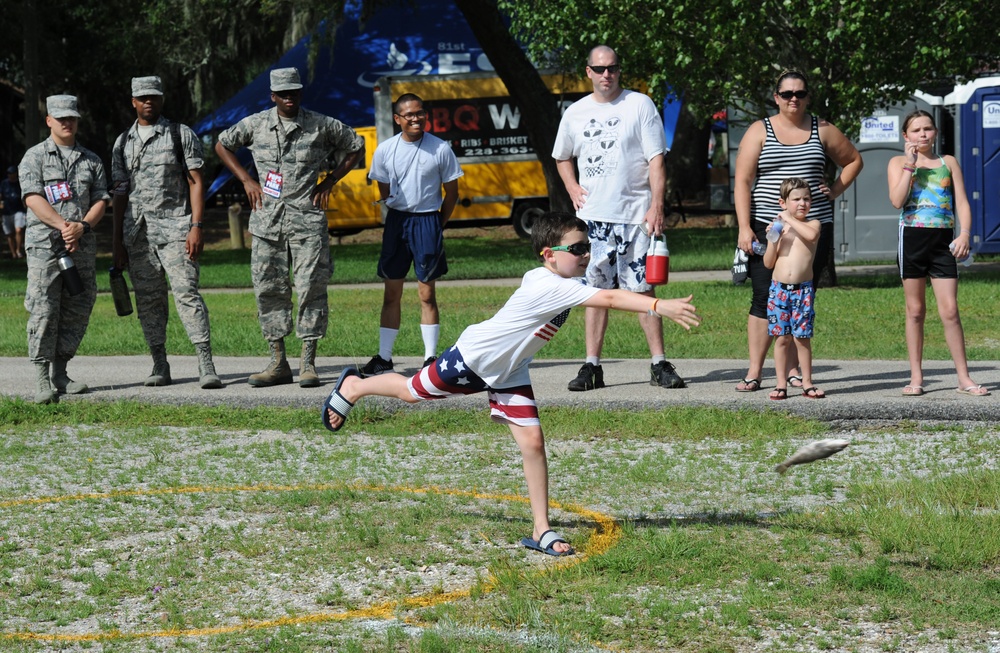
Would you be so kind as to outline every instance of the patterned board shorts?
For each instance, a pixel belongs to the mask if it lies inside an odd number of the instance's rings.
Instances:
[[[603,289],[616,289],[620,288],[636,292],[647,292],[653,287],[646,283],[645,265],[650,239],[642,230],[640,224],[624,224],[588,221],[588,234],[591,245],[591,259],[586,272],[587,286]]]
[[[796,284],[786,284],[772,280],[770,288],[767,309],[768,329],[771,336],[791,335],[796,338],[808,339],[812,338],[815,314],[814,309],[815,292],[812,280]]]
[[[447,350],[431,365],[424,368],[408,380],[408,387],[413,397],[419,400],[431,400],[444,399],[449,397],[487,392],[491,413],[491,419],[497,422],[522,426],[536,426],[541,425],[531,384],[499,389],[489,387],[481,378],[466,366],[461,353],[454,345]]]

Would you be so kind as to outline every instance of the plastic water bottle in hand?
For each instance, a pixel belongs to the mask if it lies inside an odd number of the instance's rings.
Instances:
[[[768,241],[776,243],[780,236],[784,226],[783,222],[778,218],[776,218],[769,227],[766,236]]]
[[[957,262],[961,265],[967,267],[971,266],[973,262],[973,252],[971,246],[968,253],[963,259],[957,259]],[[954,242],[949,245],[949,249],[954,256],[955,248]]]

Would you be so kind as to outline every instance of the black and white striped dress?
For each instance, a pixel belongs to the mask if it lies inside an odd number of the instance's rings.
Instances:
[[[823,182],[826,159],[825,149],[820,139],[817,117],[812,116],[811,132],[808,141],[799,145],[785,145],[777,140],[769,118],[763,120],[766,131],[766,138],[758,160],[756,180],[751,194],[751,216],[756,221],[771,222],[781,210],[778,201],[780,197],[780,186],[785,179],[797,176],[809,182],[813,201],[809,216],[810,219],[819,219],[821,223],[833,223],[833,205],[820,190],[819,185]]]

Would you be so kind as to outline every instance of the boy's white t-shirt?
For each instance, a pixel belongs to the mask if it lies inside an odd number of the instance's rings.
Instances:
[[[583,285],[579,279],[564,278],[542,266],[526,273],[520,286],[501,309],[490,319],[470,326],[464,330],[455,345],[461,353],[466,365],[488,385],[494,388],[515,387],[530,384],[528,365],[534,356],[555,334],[567,318],[570,308],[584,303],[601,289]]]
[[[596,102],[591,94],[572,104],[562,116],[552,155],[557,160],[576,159],[579,172],[579,183],[588,193],[585,205],[576,213],[581,219],[604,222],[634,224],[641,222],[651,203],[648,161],[667,150],[662,121],[652,100],[644,94],[624,90],[614,101],[606,103]]]
[[[439,211],[442,201],[442,184],[456,180],[464,174],[450,145],[432,134],[425,133],[418,142],[407,141],[399,134],[379,144],[373,156],[371,169],[368,176],[372,180],[389,184],[391,197],[386,202],[387,207],[405,212],[424,213]]]

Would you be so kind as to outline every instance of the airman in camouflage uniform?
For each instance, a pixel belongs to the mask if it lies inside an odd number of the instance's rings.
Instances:
[[[115,267],[128,270],[134,289],[139,320],[153,359],[153,371],[145,381],[145,386],[164,386],[172,383],[165,345],[168,314],[168,279],[178,315],[199,357],[200,386],[207,389],[223,387],[212,360],[208,310],[199,290],[200,267],[198,259],[202,251],[203,182],[201,170],[204,163],[201,143],[189,127],[172,123],[161,116],[163,104],[162,82],[158,76],[132,78],[132,104],[137,116],[136,122],[115,141],[112,158],[113,254]]]
[[[284,338],[292,332],[292,290],[288,276],[291,267],[298,304],[296,334],[303,342],[299,381],[301,387],[317,387],[320,381],[315,369],[316,344],[325,334],[328,322],[327,286],[332,270],[325,209],[331,187],[364,157],[364,140],[353,129],[332,118],[300,108],[302,85],[296,68],[283,68],[270,72],[271,99],[276,107],[247,117],[220,134],[215,151],[244,187],[251,206],[249,229],[253,237],[251,265],[261,331],[270,344],[271,360],[265,370],[248,378],[250,385],[262,387],[293,382],[292,373],[285,354]],[[233,153],[243,147],[250,147],[261,183],[250,175]],[[332,155],[341,162],[317,185],[318,175]]]
[[[18,168],[23,199],[27,209],[26,246],[28,277],[25,306],[29,313],[27,328],[29,359],[35,364],[37,376],[36,403],[48,404],[58,401],[58,393],[78,394],[87,391],[87,386],[68,377],[66,370],[67,362],[74,357],[85,333],[96,298],[95,256],[97,240],[92,232],[103,216],[109,198],[103,164],[95,154],[76,143],[79,114],[76,97],[67,95],[48,96],[46,124],[50,129],[50,137],[27,151]],[[72,296],[60,272],[51,238],[59,235],[79,274],[83,290]]]

